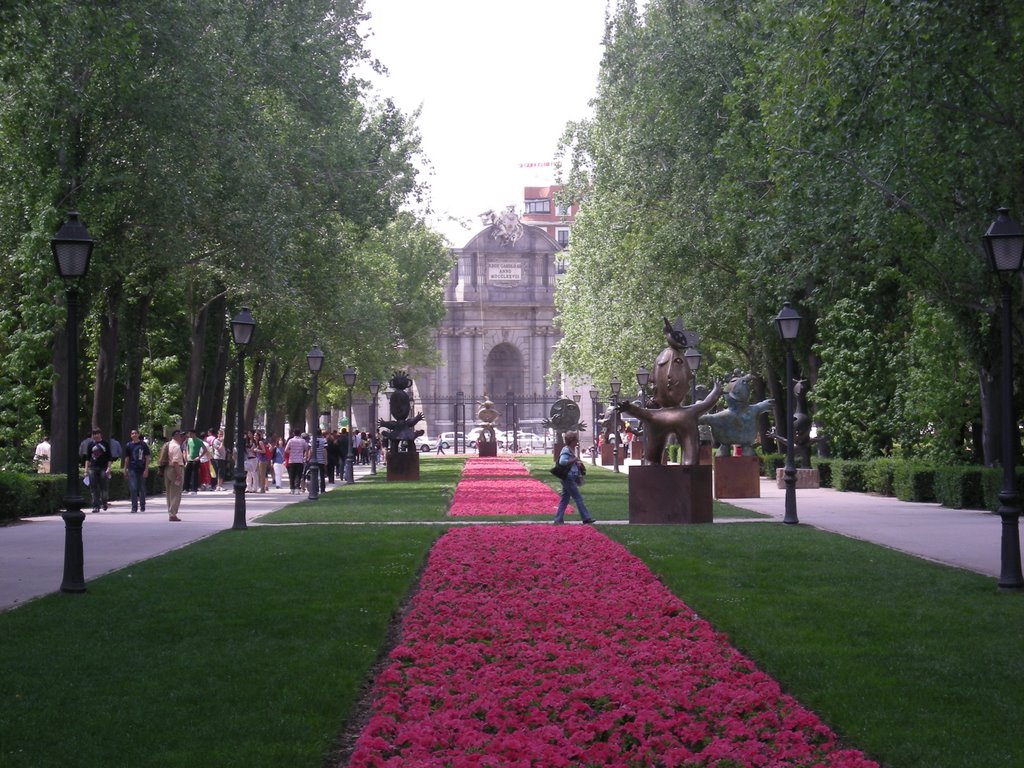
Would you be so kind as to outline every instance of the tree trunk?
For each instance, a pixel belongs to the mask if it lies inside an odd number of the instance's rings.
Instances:
[[[226,342],[226,327],[222,318],[226,317],[225,299],[221,293],[208,303],[207,322],[210,328],[209,339],[205,333],[200,353],[203,363],[200,382],[200,391],[196,411],[196,425],[198,430],[202,431],[219,426],[219,420],[214,421],[214,412],[217,411],[219,416],[220,407],[215,405],[218,388],[223,394],[223,371],[219,366],[222,350]],[[207,355],[211,342],[215,346],[211,355]],[[205,363],[212,358],[212,364]]]
[[[100,428],[105,438],[116,436],[120,441],[123,437],[114,435],[113,407],[116,378],[118,342],[120,292],[108,287],[105,304],[105,311],[100,314],[100,331],[93,389],[92,426]]]
[[[251,388],[246,398],[245,413],[245,423],[247,429],[255,423],[257,406],[259,401],[260,390],[266,365],[266,359],[261,356],[253,360],[253,372]]]
[[[999,415],[1001,411],[998,382],[998,377],[994,376],[991,371],[982,367],[978,367],[979,383],[983,461],[984,465],[990,467],[1000,465],[1000,455],[1001,425]]]
[[[786,391],[782,388],[779,373],[769,366],[767,373],[766,382],[769,396],[773,399],[772,413],[774,420],[774,425],[777,432],[784,435],[789,433],[785,428],[786,422]],[[782,452],[782,446],[774,440],[769,439],[763,444],[765,452]],[[770,450],[769,444],[775,446]]]
[[[286,400],[284,396],[287,377],[291,366],[282,366],[278,358],[274,357],[268,363],[266,376],[267,382],[267,429],[269,434],[284,435],[286,416]]]
[[[121,436],[128,436],[132,429],[138,428],[145,434],[150,431],[140,422],[140,403],[144,354],[145,331],[153,295],[150,293],[142,297],[131,309],[126,337],[125,352],[125,365],[126,369],[124,382],[121,421]]]
[[[208,423],[214,429],[230,420],[232,411],[224,412],[224,403],[228,380],[233,374],[230,339],[229,334],[226,330],[218,335],[219,342],[212,377],[214,385],[211,389]]]
[[[189,363],[186,374],[182,404],[182,429],[188,430],[196,427],[197,407],[202,384],[206,331],[209,304],[204,304],[197,311],[192,321],[189,347],[190,351]]]

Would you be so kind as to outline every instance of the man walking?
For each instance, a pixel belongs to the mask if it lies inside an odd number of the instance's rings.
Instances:
[[[87,473],[87,478],[91,493],[92,507],[92,513],[98,513],[100,509],[108,510],[109,467],[112,457],[109,444],[102,436],[100,428],[93,428],[91,437],[84,445],[85,462]]]
[[[185,454],[185,471],[183,492],[193,495],[197,495],[199,487],[199,466],[201,457],[208,453],[207,447],[203,440],[196,435],[195,429],[189,429],[188,437],[184,444]]]
[[[158,467],[164,479],[168,515],[170,521],[181,521],[177,514],[181,499],[184,480],[185,456],[183,447],[184,435],[181,430],[174,430],[171,439],[164,445],[158,460]]]
[[[135,429],[130,432],[130,440],[127,445],[125,454],[122,459],[122,467],[126,473],[129,488],[132,514],[140,510],[145,513],[146,507],[146,481],[148,477],[148,469],[151,452],[149,447],[142,439],[139,431]]]

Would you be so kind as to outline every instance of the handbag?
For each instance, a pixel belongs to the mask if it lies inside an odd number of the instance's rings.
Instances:
[[[556,463],[550,470],[551,474],[560,479],[564,479],[568,477],[571,469],[571,465],[561,465],[560,463]]]

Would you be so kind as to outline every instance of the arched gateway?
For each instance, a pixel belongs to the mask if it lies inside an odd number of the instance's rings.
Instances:
[[[454,430],[453,409],[446,404],[460,391],[471,404],[489,394],[501,416],[498,428],[509,429],[509,391],[515,395],[515,408],[520,430],[541,432],[541,423],[557,394],[557,386],[547,386],[553,349],[560,336],[554,325],[555,310],[554,299],[556,260],[563,248],[540,228],[524,224],[515,228],[503,217],[497,217],[460,249],[452,249],[455,260],[445,291],[446,315],[436,335],[440,363],[436,368],[415,370],[414,377],[430,435]]]

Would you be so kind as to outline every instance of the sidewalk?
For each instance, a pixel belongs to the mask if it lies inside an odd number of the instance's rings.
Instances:
[[[799,523],[846,536],[870,542],[936,562],[999,578],[1000,568],[1002,518],[988,511],[950,509],[934,503],[903,502],[895,498],[824,489],[797,489],[796,496]],[[720,500],[737,507],[765,514],[780,522],[784,516],[785,491],[773,481],[761,478],[760,498]],[[638,462],[628,460],[625,470]]]
[[[234,519],[234,489],[219,492],[204,492],[183,496],[179,512],[180,522],[168,522],[165,499],[162,495],[148,499],[146,513],[131,514],[129,500],[112,502],[108,511],[92,514],[87,510],[83,528],[84,575],[87,587],[90,581],[107,573],[184,546],[232,527]],[[31,518],[0,528],[0,612],[16,607],[30,600],[59,590],[63,574],[65,525],[60,515]],[[286,487],[278,490],[271,487],[266,494],[246,494],[246,518],[248,523],[287,505],[307,499],[307,494],[291,495]],[[355,480],[371,471],[369,466],[354,465]]]

